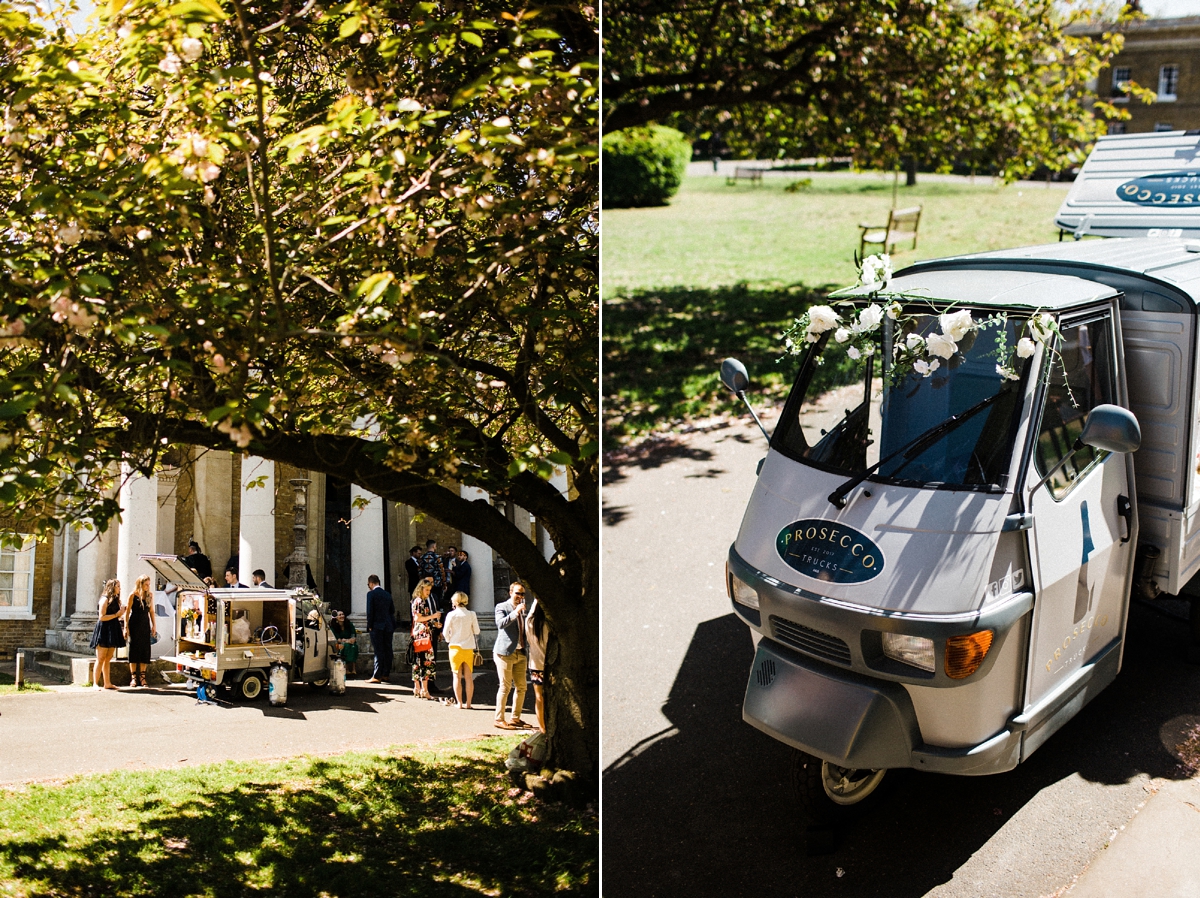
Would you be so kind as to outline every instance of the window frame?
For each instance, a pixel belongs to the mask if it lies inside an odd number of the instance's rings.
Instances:
[[[37,540],[30,534],[16,534],[22,537],[24,541],[21,550],[12,552],[14,558],[20,554],[28,553],[29,557],[28,572],[28,583],[25,596],[26,602],[22,605],[16,603],[16,589],[13,590],[14,604],[8,606],[0,605],[0,620],[23,620],[32,621],[37,619],[33,609],[35,588],[37,552]],[[0,550],[1,555],[10,550]],[[15,575],[15,563],[13,572]]]
[[[1114,103],[1129,103],[1129,91],[1118,87],[1122,83],[1127,83],[1132,81],[1132,72],[1131,67],[1123,66],[1118,67],[1113,67],[1110,91],[1110,101]]]
[[[1157,100],[1161,102],[1173,102],[1177,100],[1177,96],[1179,73],[1179,64],[1162,64],[1159,69]],[[1168,73],[1170,73],[1169,81],[1170,91],[1165,90],[1168,79]]]
[[[1110,369],[1108,373],[1110,395],[1109,402],[1118,403],[1120,394],[1120,375],[1116,339],[1116,324],[1109,308],[1072,316],[1058,322],[1060,331],[1064,333],[1069,329],[1102,321],[1106,322],[1108,334],[1108,357],[1110,361]],[[1042,434],[1042,430],[1049,404],[1049,383],[1045,381],[1047,371],[1043,368],[1038,374],[1039,379],[1044,379],[1041,389],[1040,408],[1034,425],[1031,421],[1030,466],[1039,481],[1047,472],[1040,469],[1038,448]],[[1079,484],[1097,470],[1112,453],[1097,449],[1096,454],[1086,467],[1076,471],[1075,476],[1057,493],[1052,480],[1045,483],[1044,487],[1056,504],[1065,501]],[[1051,353],[1045,351],[1043,365],[1058,364]],[[1059,351],[1063,341],[1057,337],[1054,342],[1055,352]],[[1047,470],[1054,468],[1052,463]],[[1086,411],[1094,409],[1094,405]]]

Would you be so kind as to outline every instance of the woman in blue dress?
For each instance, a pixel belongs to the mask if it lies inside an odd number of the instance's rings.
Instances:
[[[113,579],[106,582],[98,603],[98,617],[89,646],[96,650],[96,660],[93,677],[93,685],[98,688],[113,689],[118,688],[112,683],[110,666],[117,649],[126,646],[122,623],[123,611],[120,595],[120,581]]]

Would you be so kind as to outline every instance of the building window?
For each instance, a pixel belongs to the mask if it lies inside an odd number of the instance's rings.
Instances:
[[[1155,124],[1154,131],[1157,132],[1169,132],[1175,130],[1171,123],[1166,123],[1160,122]]]
[[[1131,80],[1131,67],[1114,67],[1112,71],[1111,98],[1114,102],[1127,102],[1129,97],[1127,88],[1128,84]]]
[[[18,551],[6,546],[0,549],[0,618],[33,620],[33,577],[36,541],[31,537],[25,537],[22,547]]]
[[[1160,101],[1175,101],[1178,78],[1178,65],[1165,65],[1160,67],[1159,82],[1157,98]]]
[[[1121,135],[1126,133],[1126,122],[1122,121],[1117,122],[1110,122],[1107,127],[1107,134],[1112,135]]]

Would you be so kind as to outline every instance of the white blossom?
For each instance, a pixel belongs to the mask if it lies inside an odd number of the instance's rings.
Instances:
[[[808,335],[818,335],[834,328],[840,322],[840,317],[829,305],[820,305],[811,307],[808,314],[809,318]]]
[[[173,51],[169,51],[162,61],[160,61],[158,65],[159,70],[167,74],[178,74],[182,68],[182,61]]]
[[[201,57],[204,51],[204,47],[203,43],[200,39],[193,37],[186,37],[181,42],[180,49],[183,59],[189,62],[195,62]]]
[[[851,337],[850,331],[843,327],[837,329],[834,334],[835,340],[839,343],[846,343]]]
[[[858,348],[852,345],[847,349],[847,354],[850,358],[855,360],[859,359],[861,354]]]
[[[1003,378],[1007,380],[1019,380],[1019,375],[1012,369],[1002,365],[998,364],[996,366],[996,372]]]
[[[939,319],[943,333],[955,342],[959,341],[973,328],[974,324],[969,310],[964,310],[956,313],[943,313]]]
[[[902,305],[898,300],[888,304],[886,311],[888,318],[892,320],[897,320],[902,312]]]
[[[864,259],[861,264],[860,275],[860,283],[864,286],[869,286],[882,282],[885,286],[890,280],[893,272],[888,254],[877,254]]]
[[[925,343],[924,338],[917,334],[913,333],[907,336],[905,342],[905,347],[911,352],[916,352],[921,350]]]
[[[928,377],[934,373],[940,366],[940,360],[934,359],[931,361],[919,360],[914,363],[914,370],[923,377]]]
[[[82,233],[76,222],[72,222],[57,229],[56,235],[59,241],[66,245],[73,245],[78,244],[81,238]]]
[[[930,354],[941,358],[948,359],[952,357],[958,350],[956,342],[949,337],[943,334],[931,334],[926,341],[926,348]]]
[[[138,240],[147,240],[152,236],[152,232],[146,228],[141,228],[136,232],[136,236]]]
[[[1033,340],[1027,337],[1022,337],[1018,342],[1016,348],[1016,355],[1020,358],[1024,359],[1032,356],[1035,350],[1036,345]]]
[[[1040,343],[1046,343],[1053,332],[1053,317],[1047,313],[1040,313],[1031,317],[1029,321],[1029,328],[1032,338]]]
[[[201,179],[204,183],[208,183],[216,179],[221,174],[221,168],[211,161],[205,160],[199,164],[198,169]]]
[[[860,332],[868,332],[877,329],[882,321],[884,314],[883,309],[877,304],[873,304],[863,309],[859,317],[858,328]]]

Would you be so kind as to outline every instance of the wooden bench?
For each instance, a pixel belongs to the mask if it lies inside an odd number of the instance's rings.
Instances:
[[[859,258],[865,258],[865,247],[869,244],[878,245],[887,253],[893,252],[896,242],[901,239],[912,239],[912,250],[917,246],[918,229],[922,206],[916,206],[903,209],[895,209],[890,212],[888,221],[885,226],[871,225],[860,223],[861,232]]]
[[[739,166],[734,169],[733,175],[727,175],[726,181],[728,186],[733,186],[740,180],[749,180],[752,184],[756,186],[761,183],[765,169],[754,167],[747,167]]]

